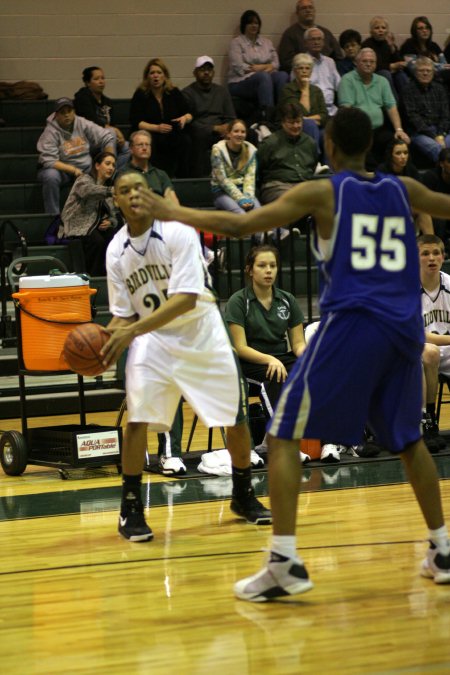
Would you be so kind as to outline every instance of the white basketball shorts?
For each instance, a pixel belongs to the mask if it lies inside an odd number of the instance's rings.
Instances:
[[[152,431],[165,431],[171,428],[177,407],[181,396],[188,402],[206,427],[234,426],[238,420],[243,398],[242,384],[236,358],[218,308],[212,303],[203,316],[180,327],[175,335],[161,330],[139,336],[130,345],[126,367],[126,385],[128,416],[128,422],[146,422]]]

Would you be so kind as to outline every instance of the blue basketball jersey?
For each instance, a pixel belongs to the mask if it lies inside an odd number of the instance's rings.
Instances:
[[[418,254],[408,195],[405,187],[395,176],[378,173],[371,179],[349,171],[344,171],[331,178],[335,200],[335,222],[333,234],[326,251],[320,252],[316,235],[314,245],[322,275],[322,286],[320,304],[322,314],[344,310],[367,312],[379,319],[384,328],[401,347],[402,341],[407,340],[410,348],[414,342],[416,349],[420,348],[424,338],[421,316],[420,284]]]

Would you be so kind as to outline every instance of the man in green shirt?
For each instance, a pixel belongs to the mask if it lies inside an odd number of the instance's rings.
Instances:
[[[145,175],[148,185],[153,191],[162,196],[166,196],[170,193],[177,200],[171,180],[165,171],[159,169],[151,165],[150,160],[152,148],[152,140],[151,135],[148,131],[140,130],[131,134],[129,141],[131,156],[128,166],[136,170]]]
[[[316,144],[309,135],[303,132],[303,118],[300,105],[295,103],[288,103],[281,106],[280,113],[282,128],[269,136],[261,143],[258,149],[258,162],[261,184],[261,199],[264,204],[273,201],[295,185],[312,178],[318,162],[318,152]]]
[[[368,157],[367,167],[373,169],[383,160],[386,146],[393,136],[409,145],[410,138],[403,130],[400,116],[392,90],[387,79],[375,73],[377,62],[375,52],[369,48],[363,48],[356,56],[356,69],[344,75],[341,80],[338,90],[339,106],[360,108],[369,116],[373,131],[373,145]],[[385,123],[384,114],[385,112],[392,126]]]

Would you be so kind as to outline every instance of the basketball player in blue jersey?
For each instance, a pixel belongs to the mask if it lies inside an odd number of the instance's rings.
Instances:
[[[112,335],[102,351],[106,364],[115,362],[125,348],[129,347],[126,368],[126,389],[128,418],[122,455],[123,488],[119,526],[120,534],[131,541],[150,541],[154,535],[145,520],[141,495],[141,480],[147,443],[147,429],[157,432],[167,431],[171,426],[182,395],[187,400],[207,427],[227,426],[227,444],[231,455],[233,488],[231,508],[235,514],[253,524],[271,524],[271,513],[256,499],[251,483],[250,454],[250,438],[243,406],[244,387],[235,355],[210,286],[210,281],[197,232],[178,222],[158,222],[141,204],[140,193],[148,189],[145,177],[132,169],[117,176],[114,186],[114,199],[124,216],[126,223],[109,245],[106,260],[110,309],[113,317],[107,328]]]
[[[365,156],[371,144],[371,124],[365,113],[355,108],[340,109],[328,125],[325,138],[326,154],[337,173],[330,178],[300,184],[273,203],[246,215],[200,212],[178,206],[149,193],[143,197],[149,208],[161,219],[173,218],[213,233],[236,237],[289,224],[310,213],[315,219],[315,251],[322,269],[324,286],[320,301],[322,319],[318,330],[290,373],[269,426],[269,487],[273,519],[273,535],[269,560],[260,572],[235,584],[235,594],[242,599],[258,602],[308,591],[313,586],[302,560],[297,554],[295,537],[297,505],[301,471],[297,439],[327,437],[345,445],[360,444],[367,419],[381,444],[400,456],[429,529],[430,545],[420,573],[439,584],[450,582],[450,546],[444,521],[436,466],[421,438],[421,355],[425,338],[421,319],[419,267],[411,209],[446,219],[450,214],[450,196],[431,192],[413,179],[366,173]]]

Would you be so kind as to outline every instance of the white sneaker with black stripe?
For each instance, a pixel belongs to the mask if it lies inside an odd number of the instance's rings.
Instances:
[[[251,466],[255,468],[264,466],[264,459],[256,452],[256,448],[251,450],[250,458],[251,462]]]
[[[257,574],[243,579],[235,583],[234,592],[237,598],[253,602],[265,602],[274,599],[303,593],[313,588],[313,584],[309,578],[305,566],[299,560],[286,557],[271,550],[267,565]]]
[[[163,475],[176,476],[185,475],[187,471],[186,467],[184,463],[180,457],[168,457],[161,455],[159,462],[159,468]]]
[[[320,461],[327,463],[336,463],[340,462],[340,454],[344,446],[326,443],[322,447]]]
[[[444,554],[440,552],[434,543],[430,541],[430,545],[425,559],[423,560],[421,568],[421,575],[424,577],[433,579],[436,584],[446,584],[450,583],[450,553]]]

